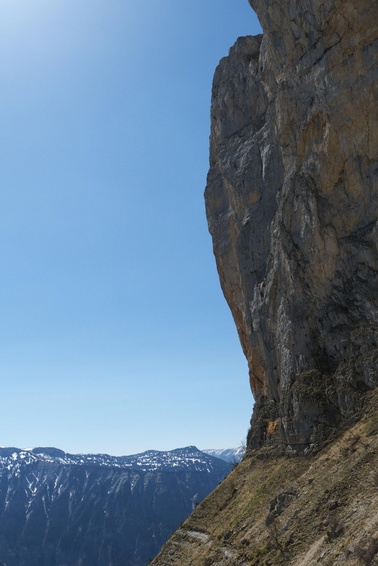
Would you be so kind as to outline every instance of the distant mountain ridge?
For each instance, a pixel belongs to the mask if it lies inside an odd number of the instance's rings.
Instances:
[[[227,462],[233,463],[241,461],[245,453],[245,447],[241,446],[237,448],[221,449],[204,449],[203,452],[210,455],[221,459]]]
[[[203,499],[209,494],[230,471],[231,464],[200,451],[194,445],[166,452],[152,450],[130,456],[115,457],[105,454],[69,454],[55,448],[36,448],[32,449],[0,448],[0,563],[10,566],[144,566],[155,556],[169,536]]]
[[[216,455],[215,452],[224,453],[230,452],[234,449],[201,451],[195,446],[188,447],[175,449],[171,451],[164,451],[150,450],[133,455],[125,456],[113,456],[106,454],[70,454],[56,448],[48,447],[30,449],[8,448],[0,448],[0,468],[5,467],[12,468],[18,463],[29,465],[38,462],[47,462],[67,465],[113,467],[123,469],[136,469],[140,471],[149,471],[162,470],[166,471],[191,470],[212,472],[219,463],[204,456],[205,454],[225,460],[225,458]]]

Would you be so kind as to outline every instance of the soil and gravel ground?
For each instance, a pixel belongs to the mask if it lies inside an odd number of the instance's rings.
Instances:
[[[278,456],[263,450],[245,459],[194,512],[173,535],[153,562],[152,566],[211,566],[269,566],[287,564],[295,566],[378,565],[378,390],[367,395],[365,409],[357,422],[339,432],[338,437],[314,455],[295,457]]]

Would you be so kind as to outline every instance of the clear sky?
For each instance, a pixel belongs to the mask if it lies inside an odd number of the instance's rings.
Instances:
[[[205,216],[203,196],[207,171],[211,82],[216,65],[239,35],[260,33],[259,24],[247,0],[149,0],[0,0],[0,263],[0,374],[1,378],[0,445],[22,447],[55,446],[69,452],[105,452],[119,456],[151,449],[167,450],[195,443],[199,448],[226,448],[240,445],[247,433],[253,402],[248,383],[248,370],[231,316],[220,289]]]

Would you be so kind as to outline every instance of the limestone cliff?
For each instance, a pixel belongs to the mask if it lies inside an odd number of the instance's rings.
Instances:
[[[216,70],[212,94],[210,167],[206,192],[207,216],[223,291],[233,314],[242,346],[249,363],[251,388],[256,401],[248,439],[247,456],[176,532],[152,563],[156,566],[274,566],[285,563],[295,566],[378,565],[378,387],[378,293],[377,78],[378,1],[374,0],[249,0],[260,19],[264,32],[262,36],[240,38]]]
[[[210,168],[205,196],[208,222],[222,288],[233,315],[243,349],[249,364],[251,388],[256,401],[248,443],[252,449],[262,446],[276,428],[288,450],[301,451],[322,441],[342,420],[351,416],[361,404],[362,393],[378,385],[378,284],[377,84],[378,3],[374,0],[310,0],[249,0],[262,24],[264,35],[240,38],[219,65],[214,76],[211,112]]]

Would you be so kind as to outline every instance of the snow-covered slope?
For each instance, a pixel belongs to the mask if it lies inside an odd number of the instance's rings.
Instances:
[[[219,469],[219,462],[213,457],[225,460],[222,456],[218,456],[207,451],[201,452],[195,445],[168,451],[162,451],[150,450],[134,455],[116,457],[105,454],[69,454],[55,448],[36,448],[32,449],[0,448],[0,469],[13,469],[21,464],[25,466],[41,462],[45,462],[65,465],[88,466],[94,466],[144,471],[174,471],[185,470],[206,472],[210,473]]]
[[[203,452],[214,457],[216,457],[225,461],[233,463],[238,462],[243,458],[245,451],[245,447],[238,447],[240,448],[218,449],[207,449],[203,450]]]
[[[69,454],[54,448],[19,449],[15,448],[0,448],[0,562],[10,566],[101,566],[146,566],[170,535],[191,512],[197,503],[204,499],[230,471],[231,465],[191,446],[167,452],[149,451],[132,456],[114,457],[105,454]]]

